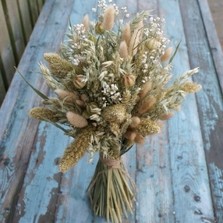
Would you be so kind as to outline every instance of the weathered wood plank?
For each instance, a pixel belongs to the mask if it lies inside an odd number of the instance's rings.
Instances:
[[[169,151],[167,130],[166,126],[163,126],[161,134],[154,136],[149,137],[146,141],[144,145],[137,145],[137,177],[136,175],[137,195],[136,218],[138,223],[157,222],[161,222],[170,223],[174,222],[173,207],[173,201],[170,166],[169,157]],[[139,1],[138,10],[149,10],[153,16],[158,15],[158,1],[154,0],[149,2],[143,1]]]
[[[63,132],[50,124],[47,124],[42,122],[39,126],[33,148],[28,167],[21,191],[19,193],[19,199],[17,204],[12,222],[18,222],[22,223],[33,222],[55,222],[55,211],[57,207],[57,196],[61,193],[60,186],[61,175],[58,171],[58,168],[56,164],[58,159],[63,153],[63,149],[67,146],[69,138],[64,136]]]
[[[0,106],[1,108],[1,104],[3,100],[6,93],[5,87],[4,84],[2,77],[2,74],[0,70]]]
[[[167,128],[164,126],[161,134],[152,137],[147,139],[144,145],[137,145],[137,177],[136,175],[137,195],[136,218],[138,223],[157,222],[161,222],[170,223],[174,222],[173,207],[173,199],[171,187],[170,163],[169,162]]]
[[[222,12],[223,8],[223,1],[219,0],[208,0],[208,3],[211,13],[214,23],[218,36],[220,44],[223,50],[223,31],[222,26],[223,16]],[[204,5],[206,4],[205,2]],[[202,13],[203,15],[203,12]]]
[[[30,18],[29,10],[27,0],[18,0],[18,6],[20,14],[22,27],[23,27],[23,31],[25,35],[24,38],[25,38],[25,42],[27,43],[31,34],[32,30],[32,26]]]
[[[181,9],[186,33],[189,56],[191,66],[199,65],[201,69],[200,75],[194,77],[195,80],[203,85],[203,89],[197,96],[197,101],[200,120],[202,133],[206,155],[212,192],[213,202],[217,222],[223,222],[223,170],[222,160],[223,148],[223,137],[222,139],[223,126],[222,122],[223,118],[223,104],[221,90],[216,72],[216,68],[213,59],[210,47],[214,47],[214,40],[208,42],[207,32],[214,32],[209,25],[209,30],[205,30],[204,25],[208,23],[203,21],[200,12],[198,1],[189,0],[187,3],[184,1],[180,1]],[[216,42],[216,48],[218,45]]]
[[[35,24],[38,17],[38,9],[37,0],[27,0],[28,2],[30,13],[30,15],[33,27],[34,27]]]
[[[38,12],[40,14],[43,4],[43,1],[41,0],[37,0]]]
[[[208,40],[208,41],[210,48],[210,53],[212,54],[213,60],[215,67],[217,76],[221,87],[222,92],[223,94],[223,62],[222,64],[223,53],[216,30],[214,24],[211,14],[208,4],[207,0],[202,0],[204,1],[198,0],[199,6],[201,10],[201,15]]]
[[[37,104],[40,99],[35,94],[24,82],[17,73],[14,78],[5,100],[0,111],[0,119],[1,124],[0,135],[1,140],[0,145],[0,149],[1,161],[4,165],[1,167],[0,172],[1,179],[0,186],[1,190],[0,211],[1,209],[0,220],[1,221],[14,212],[15,205],[18,197],[18,193],[22,186],[33,143],[34,143],[35,135],[38,125],[37,121],[28,118],[27,113],[30,108]],[[38,29],[34,29],[31,39],[21,60],[19,70],[24,74],[28,81],[44,92],[48,91],[39,75],[32,75],[38,71],[38,63],[41,58],[43,53],[47,50],[52,50],[59,45],[64,34],[64,30],[67,25],[69,14],[64,12],[69,12],[70,7],[66,8],[69,5],[70,1],[62,2],[58,0],[48,0],[45,5],[41,14],[41,18],[37,24]],[[49,27],[53,28],[49,33]],[[58,27],[60,27],[60,32],[58,32]],[[12,185],[9,184],[13,181]],[[5,114],[9,114],[6,117]]]
[[[199,120],[196,103],[195,96],[191,95],[187,99],[183,105],[181,111],[172,119],[168,123],[169,142],[172,183],[174,206],[174,218],[176,222],[203,222],[205,218],[214,220],[212,204],[207,171],[204,152]],[[184,30],[178,1],[170,0],[168,1],[160,0],[160,13],[166,18],[166,27],[167,35],[171,37],[171,41],[176,44],[181,40],[181,46],[174,60],[174,65],[173,74],[179,74],[184,72],[190,68],[185,41]],[[200,64],[194,64],[193,68],[199,65]]]
[[[23,35],[22,28],[20,20],[19,15],[17,4],[17,2],[13,0],[3,0],[2,3],[5,15],[11,42],[12,47],[16,48],[15,49],[14,51],[16,63],[18,63],[20,57],[21,57],[25,47],[25,43]]]
[[[6,87],[8,87],[13,75],[14,71],[15,62],[13,53],[13,49],[12,49],[9,35],[3,9],[2,4],[2,2],[0,2],[0,17],[1,15],[0,24],[1,29],[0,48],[0,55],[2,66],[1,68],[2,72],[2,78],[6,80],[5,81],[7,85]]]

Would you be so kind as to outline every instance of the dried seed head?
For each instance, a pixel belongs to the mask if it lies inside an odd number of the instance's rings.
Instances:
[[[170,47],[168,48],[167,48],[165,52],[161,57],[161,62],[163,62],[167,61],[170,57],[172,53],[173,49],[174,48]]]
[[[140,134],[136,134],[135,140],[134,138],[135,143],[142,144],[143,144],[145,140],[143,136]]]
[[[114,122],[110,123],[109,127],[110,127],[111,132],[117,137],[121,136],[120,135],[120,126],[116,123],[112,123]]]
[[[151,39],[147,41],[145,45],[146,45],[146,47],[150,50],[156,50],[160,48],[161,44],[158,40],[154,39]]]
[[[189,93],[194,93],[200,90],[201,90],[202,86],[199,84],[191,82],[186,82],[186,83],[182,85],[181,89],[186,92]]]
[[[122,33],[121,40],[126,42],[127,45],[129,45],[131,37],[131,30],[130,25],[131,24],[127,23]]]
[[[122,41],[120,44],[119,51],[120,57],[125,59],[126,58],[128,57],[128,47],[126,41]]]
[[[130,126],[131,128],[135,128],[139,125],[141,121],[139,117],[135,116],[131,118],[131,122]]]
[[[139,125],[136,129],[136,131],[144,137],[151,134],[155,134],[160,132],[160,126],[157,124],[158,123],[147,118],[141,118],[141,121]]]
[[[89,102],[89,98],[87,94],[81,94],[80,96],[81,100],[85,102]]]
[[[88,148],[90,144],[91,137],[92,137],[94,133],[93,128],[89,127],[87,127],[80,132],[75,139],[75,141],[70,144],[65,151],[64,155],[63,156],[60,160],[59,163],[59,167],[60,171],[64,173],[77,163],[82,156],[84,155]]]
[[[86,105],[84,101],[80,100],[76,100],[75,103],[79,106],[83,108],[84,107],[86,107]]]
[[[145,83],[142,88],[140,92],[139,93],[139,98],[142,99],[145,97],[152,88],[152,83],[153,82],[149,81]]]
[[[134,31],[129,44],[129,54],[133,56],[137,53],[139,43],[140,43],[142,37],[143,29],[144,26],[143,21],[140,21],[138,24],[137,28]]]
[[[84,75],[79,75],[75,76],[75,77],[73,81],[74,86],[78,89],[82,89],[86,84],[87,79],[86,78]]]
[[[74,69],[73,65],[64,59],[59,56],[58,54],[54,53],[45,53],[44,56],[45,60],[49,63],[50,69],[53,75],[55,75],[57,77],[62,78],[68,74],[66,73],[68,73]]]
[[[90,23],[89,16],[87,15],[85,15],[82,22],[84,26],[86,32],[87,31],[88,31]]]
[[[162,115],[158,118],[161,120],[167,120],[171,118],[174,114],[172,113],[167,113]]]
[[[104,30],[110,30],[112,29],[114,25],[115,15],[115,10],[114,6],[110,6],[106,8],[104,14],[103,19],[102,26]]]
[[[132,130],[128,130],[125,134],[124,137],[130,141],[130,142],[134,142],[135,139],[137,134],[136,132]]]
[[[110,122],[119,123],[119,124],[123,123],[123,122],[126,118],[126,107],[122,104],[115,104],[117,105],[108,106],[104,109],[102,113],[102,117],[107,121]]]
[[[36,108],[32,108],[29,112],[29,115],[34,118],[41,120],[53,122],[55,122],[59,121],[59,119],[56,115],[56,112],[53,111],[47,108],[43,107],[34,107]]]
[[[139,114],[143,114],[147,112],[154,106],[156,102],[156,98],[152,96],[148,96],[144,99],[143,100],[139,105],[138,108],[138,112]]]
[[[104,28],[103,30],[102,23],[101,22],[97,22],[95,26],[95,30],[96,34],[103,34],[104,32]]]
[[[83,128],[87,126],[88,125],[88,121],[82,116],[73,112],[67,112],[66,116],[68,120],[74,127],[79,128]]]
[[[126,74],[128,75],[124,75],[123,78],[123,82],[125,87],[127,88],[131,87],[135,85],[135,81],[136,77],[135,76],[131,74]]]
[[[75,102],[75,99],[76,101],[79,97],[78,94],[77,94],[67,91],[60,89],[56,89],[55,92],[58,96],[60,100],[66,100],[68,102]]]

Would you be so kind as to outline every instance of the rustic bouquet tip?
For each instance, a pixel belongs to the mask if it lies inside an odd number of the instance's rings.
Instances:
[[[88,16],[84,16],[82,24],[70,26],[68,35],[60,49],[59,53],[46,53],[44,57],[50,67],[40,64],[41,71],[49,86],[56,94],[57,98],[49,98],[38,91],[44,99],[43,104],[46,106],[33,108],[29,113],[32,117],[52,123],[63,130],[68,135],[76,139],[67,147],[63,156],[59,162],[59,168],[61,172],[65,172],[76,164],[87,151],[91,159],[94,153],[99,152],[100,156],[94,175],[88,189],[90,199],[93,211],[96,215],[104,217],[112,222],[122,222],[122,216],[132,212],[134,207],[133,203],[135,190],[134,184],[124,167],[121,156],[129,150],[134,143],[143,143],[146,136],[160,132],[160,120],[166,120],[173,116],[174,111],[178,111],[185,95],[198,91],[202,86],[190,81],[190,77],[198,72],[197,68],[186,72],[178,79],[168,84],[171,77],[171,63],[176,51],[172,53],[172,48],[168,47],[169,41],[164,35],[162,30],[163,20],[149,15],[145,12],[141,12],[131,19],[126,7],[119,8],[115,5],[107,5],[105,1],[101,0],[94,10],[97,18],[96,22],[91,22]]]

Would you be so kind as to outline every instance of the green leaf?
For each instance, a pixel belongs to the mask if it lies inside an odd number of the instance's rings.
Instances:
[[[42,98],[45,100],[46,100],[50,99],[44,94],[37,89],[29,83],[21,73],[22,72],[17,71],[19,70],[17,68],[16,70],[18,73],[29,86]]]
[[[169,64],[171,64],[174,58],[175,57],[181,43],[181,41],[180,41],[177,46],[175,50],[173,55],[172,56],[169,61]]]
[[[52,124],[56,127],[60,129],[67,134],[68,132],[68,130],[67,130],[58,124],[53,122],[49,122]]]

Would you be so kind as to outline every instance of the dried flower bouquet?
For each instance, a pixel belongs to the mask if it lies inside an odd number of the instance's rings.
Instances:
[[[88,16],[84,16],[82,24],[70,26],[66,41],[61,47],[59,53],[46,53],[44,57],[50,67],[40,64],[41,71],[49,86],[56,94],[57,98],[49,98],[36,90],[44,99],[43,104],[46,106],[33,108],[29,113],[32,117],[52,123],[63,130],[68,135],[76,139],[67,147],[63,156],[58,163],[60,171],[65,172],[76,164],[87,151],[92,159],[94,153],[99,152],[100,156],[95,173],[88,189],[91,203],[94,213],[114,222],[122,222],[122,215],[132,211],[134,198],[134,185],[127,173],[121,160],[121,155],[128,151],[134,143],[143,143],[146,136],[160,132],[159,120],[167,120],[178,110],[185,96],[189,93],[193,93],[200,90],[201,86],[189,80],[192,75],[198,72],[197,68],[186,72],[178,79],[169,84],[168,83],[171,78],[171,63],[176,51],[172,53],[172,48],[168,48],[169,40],[165,37],[161,28],[164,20],[150,16],[143,11],[130,20],[126,7],[120,8],[115,5],[108,5],[102,0],[97,4],[97,19],[95,23],[91,22]]]

